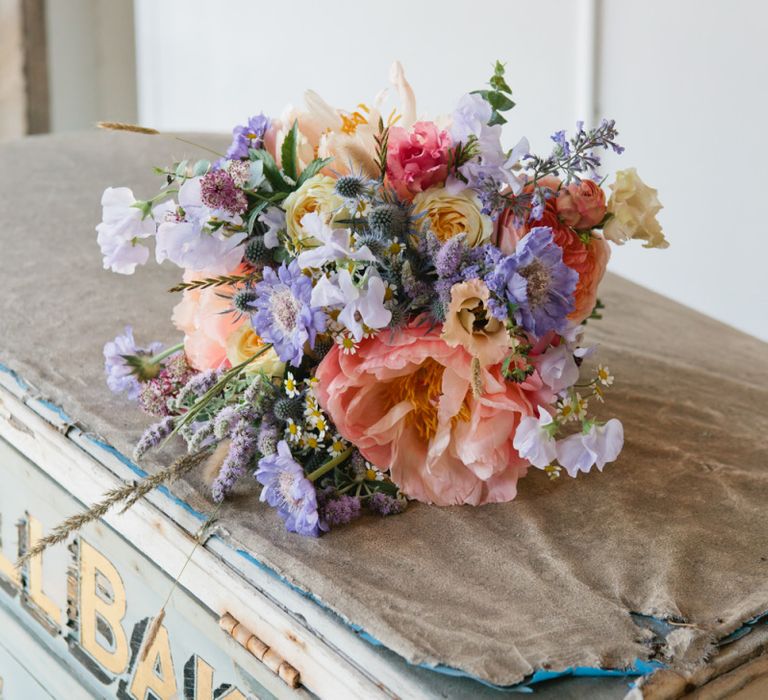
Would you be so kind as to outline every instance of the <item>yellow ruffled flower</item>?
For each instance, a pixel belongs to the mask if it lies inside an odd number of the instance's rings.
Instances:
[[[226,355],[232,366],[238,365],[251,357],[265,344],[248,323],[244,323],[226,339]],[[279,358],[274,348],[270,348],[245,367],[246,374],[252,374],[262,371],[268,376],[279,377],[284,376],[286,365]]]
[[[346,211],[342,209],[343,199],[335,193],[335,179],[325,175],[319,174],[310,178],[284,200],[282,206],[286,213],[286,230],[289,237],[298,250],[308,246],[319,245],[319,242],[306,232],[301,224],[301,220],[306,214],[316,212],[321,216],[326,223],[330,223],[336,214],[347,217]]]
[[[465,234],[467,245],[474,248],[489,241],[493,230],[492,220],[481,212],[481,204],[475,193],[468,189],[453,195],[445,188],[433,188],[415,195],[413,202],[415,215],[424,214],[430,225],[430,229],[439,240],[444,242],[457,235]]]
[[[616,172],[616,180],[610,187],[612,193],[606,210],[612,215],[605,225],[603,231],[605,238],[617,244],[622,244],[631,239],[645,240],[644,248],[665,248],[669,245],[665,238],[661,227],[655,215],[663,208],[657,197],[657,190],[646,185],[638,176],[635,167]]]

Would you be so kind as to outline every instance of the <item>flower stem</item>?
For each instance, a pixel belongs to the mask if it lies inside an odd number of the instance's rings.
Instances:
[[[347,448],[346,450],[322,465],[308,475],[307,474],[307,479],[313,482],[320,478],[342,463],[352,455],[352,448]]]
[[[151,364],[157,364],[171,355],[179,351],[184,349],[184,344],[185,343],[181,342],[166,349],[149,359]]]

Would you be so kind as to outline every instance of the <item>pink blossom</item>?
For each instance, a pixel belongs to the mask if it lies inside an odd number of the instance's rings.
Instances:
[[[440,338],[438,329],[425,335],[423,328],[410,327],[395,334],[383,333],[360,344],[357,354],[347,356],[334,347],[323,360],[316,371],[318,400],[337,426],[341,435],[356,445],[365,458],[382,470],[388,470],[393,481],[411,498],[438,505],[479,504],[509,501],[515,497],[517,480],[525,475],[528,465],[513,447],[512,440],[523,416],[535,415],[537,405],[551,403],[552,395],[535,373],[521,384],[505,381],[498,365],[480,370],[481,393],[475,397],[472,388],[472,356],[461,347],[451,347]]]
[[[447,131],[441,130],[432,122],[416,122],[410,130],[400,127],[392,127],[389,131],[387,158],[387,179],[400,197],[410,200],[417,194],[436,185],[440,186],[444,184],[448,173],[449,150],[453,142]]]

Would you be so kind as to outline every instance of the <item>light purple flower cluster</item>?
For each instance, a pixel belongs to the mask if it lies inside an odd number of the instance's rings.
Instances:
[[[240,159],[247,158],[249,154],[249,149],[259,149],[263,148],[265,134],[269,127],[270,123],[270,119],[263,114],[250,117],[246,125],[238,125],[233,130],[233,141],[226,153],[227,159]]]
[[[220,503],[232,489],[239,478],[245,475],[257,453],[257,431],[255,425],[255,417],[247,411],[243,411],[236,419],[236,423],[229,433],[231,442],[228,452],[211,487],[213,500]]]
[[[255,309],[252,319],[252,325],[262,340],[272,344],[281,360],[299,366],[304,355],[305,344],[309,343],[310,348],[314,348],[317,333],[324,331],[326,326],[326,316],[323,310],[311,307],[312,283],[310,278],[303,274],[297,262],[293,261],[287,266],[284,262],[277,271],[269,267],[263,268],[263,278],[255,287],[257,296],[252,305]]]

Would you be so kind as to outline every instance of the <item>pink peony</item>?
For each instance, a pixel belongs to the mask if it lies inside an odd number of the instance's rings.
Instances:
[[[392,127],[389,131],[387,155],[387,180],[401,198],[411,200],[415,195],[436,185],[444,185],[448,172],[449,150],[452,144],[451,138],[447,131],[441,130],[433,122],[416,122],[410,130],[400,127]]]
[[[538,405],[548,403],[554,398],[535,373],[520,385],[503,379],[498,365],[480,370],[482,393],[475,399],[471,386],[472,358],[463,348],[446,345],[436,330],[426,336],[422,328],[408,328],[396,334],[385,333],[362,342],[356,355],[346,355],[335,346],[320,364],[316,372],[318,398],[343,437],[355,444],[366,458],[382,470],[389,470],[392,480],[411,498],[438,505],[479,504],[509,501],[515,497],[517,480],[525,475],[528,463],[519,457],[511,442],[522,417],[536,415]]]
[[[185,333],[184,344],[185,352],[190,365],[197,370],[217,369],[227,363],[227,338],[245,322],[245,316],[238,319],[234,313],[225,313],[231,306],[231,302],[222,296],[231,292],[231,287],[215,287],[201,290],[188,290],[183,293],[183,298],[173,309],[172,320],[175,326]],[[186,270],[183,280],[187,282],[211,276],[204,272]],[[231,274],[238,274],[242,271],[238,269]]]

